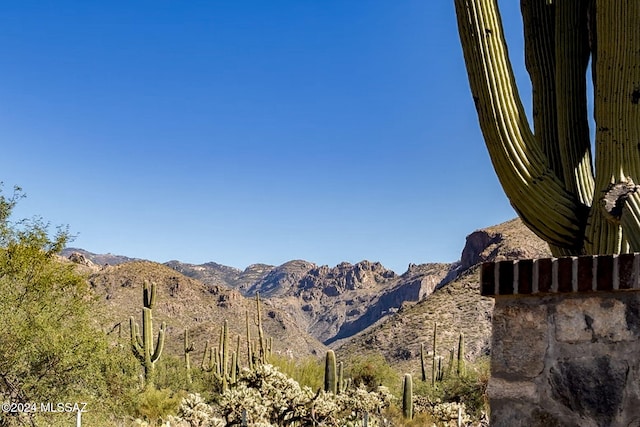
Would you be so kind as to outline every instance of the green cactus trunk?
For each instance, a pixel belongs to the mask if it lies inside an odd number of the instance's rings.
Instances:
[[[248,366],[250,370],[254,369],[255,360],[254,359],[254,354],[251,337],[250,328],[249,315],[248,310],[245,314],[246,320],[246,332],[247,348],[247,352]]]
[[[190,353],[194,351],[193,343],[189,342],[188,330],[185,328],[184,335],[184,357],[186,373],[186,377],[187,385],[191,385],[192,383],[191,367],[190,358]]]
[[[152,386],[154,381],[155,365],[161,354],[164,346],[165,330],[166,326],[164,322],[161,325],[155,346],[153,342],[153,333],[152,310],[156,301],[156,287],[154,283],[149,284],[144,281],[143,288],[142,334],[140,334],[139,325],[135,322],[133,317],[130,318],[130,335],[132,352],[140,362],[144,369],[145,387]]]
[[[336,359],[335,354],[333,350],[328,350],[326,354],[325,361],[324,387],[324,392],[330,393],[337,394],[337,387],[336,364]]]
[[[458,26],[470,86],[480,125],[495,171],[511,204],[527,226],[549,244],[553,255],[614,254],[640,251],[640,178],[640,109],[638,105],[640,97],[640,38],[636,35],[640,24],[640,1],[588,1],[576,2],[523,0],[521,4],[525,45],[525,60],[533,91],[533,131],[527,121],[509,58],[497,0],[454,0]],[[595,125],[595,162],[592,166],[587,95],[587,69],[590,59],[592,64],[593,101]]]
[[[432,365],[431,386],[434,387],[437,379],[437,353],[436,355],[437,347],[437,323],[434,323],[433,338],[433,344]]]
[[[413,391],[412,378],[411,374],[405,374],[403,381],[403,392],[402,403],[403,417],[406,419],[413,419]]]
[[[221,385],[222,392],[227,391],[229,383],[228,366],[229,365],[228,360],[228,321],[225,319],[221,332],[220,342],[218,351],[219,357],[218,355],[217,363],[215,371],[215,375]]]
[[[426,357],[424,349],[424,343],[421,343],[420,350],[421,371],[421,380],[425,383],[427,379],[426,366],[426,362],[425,357]]]
[[[264,364],[268,363],[268,355],[267,344],[264,336],[262,324],[261,310],[259,293],[256,293],[256,309],[257,313],[256,318],[256,325],[258,329],[258,338],[259,352],[258,357],[259,363]]]
[[[466,368],[464,356],[465,352],[464,334],[461,332],[459,335],[458,347],[457,370],[458,377],[462,377],[466,375]]]

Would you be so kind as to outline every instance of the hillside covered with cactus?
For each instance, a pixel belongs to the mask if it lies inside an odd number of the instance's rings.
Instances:
[[[196,266],[173,261],[163,264],[112,256],[115,265],[96,265],[91,259],[106,260],[105,256],[70,248],[62,252],[87,273],[91,288],[100,301],[102,328],[112,334],[127,335],[129,315],[138,315],[142,285],[145,281],[157,283],[159,298],[155,316],[158,322],[167,321],[167,352],[180,355],[184,330],[188,329],[195,346],[194,358],[201,358],[207,340],[216,339],[223,320],[228,319],[231,335],[236,336],[245,334],[245,316],[255,310],[255,295],[260,293],[263,303],[265,332],[274,338],[274,352],[298,359],[308,356],[322,356],[329,346],[342,356],[357,354],[382,354],[390,364],[404,371],[416,373],[422,343],[430,350],[433,325],[439,324],[438,341],[444,356],[454,347],[459,333],[465,333],[467,358],[471,360],[490,352],[489,343],[492,300],[480,296],[478,264],[485,261],[549,256],[548,247],[517,219],[470,233],[458,263],[410,265],[404,274],[398,275],[377,263],[366,261],[353,265],[344,263],[332,268],[303,261],[292,261],[277,267],[257,264],[242,271],[212,263]]]
[[[0,234],[8,246],[0,248],[0,285],[4,294],[2,319],[9,327],[0,334],[0,399],[8,410],[0,415],[0,425],[68,425],[69,411],[95,426],[201,426],[252,425],[301,427],[307,425],[345,426],[446,425],[457,420],[458,425],[484,425],[487,411],[484,393],[488,374],[480,356],[489,352],[491,301],[479,297],[477,261],[521,256],[545,256],[546,247],[531,238],[518,220],[470,234],[460,261],[451,265],[413,265],[400,277],[377,263],[364,261],[355,265],[344,263],[332,268],[296,260],[279,267],[258,266],[241,273],[216,266],[228,278],[251,277],[253,282],[243,286],[207,283],[185,275],[172,266],[111,255],[96,256],[86,251],[60,251],[69,237],[63,233],[50,237],[45,223],[26,223],[19,231],[5,221]],[[73,404],[67,412],[25,410],[24,402],[48,399],[78,401],[92,409],[85,414]],[[12,199],[0,198],[9,214],[19,194]],[[348,316],[369,320],[348,322]],[[340,317],[345,308],[354,312]],[[322,327],[313,328],[314,318]]]

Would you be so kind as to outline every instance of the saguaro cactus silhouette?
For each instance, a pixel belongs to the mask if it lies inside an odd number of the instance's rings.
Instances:
[[[485,141],[498,177],[512,205],[527,226],[547,242],[555,255],[622,253],[640,250],[640,191],[640,130],[640,13],[640,2],[611,0],[521,0],[525,45],[525,60],[533,88],[533,132],[528,124],[518,92],[508,55],[497,0],[454,0],[460,37],[472,93]],[[595,169],[592,164],[587,101],[587,68],[590,59],[594,91],[595,147]]]
[[[149,284],[145,281],[143,285],[143,302],[142,325],[142,334],[140,334],[138,323],[134,321],[133,315],[130,319],[131,343],[132,351],[144,368],[145,387],[152,385],[153,381],[155,364],[161,355],[164,346],[165,328],[166,326],[164,322],[161,325],[155,346],[153,344],[153,335],[152,310],[156,300],[156,288],[154,283]]]

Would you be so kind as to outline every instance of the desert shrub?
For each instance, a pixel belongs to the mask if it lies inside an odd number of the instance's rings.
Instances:
[[[113,409],[110,405],[118,406],[112,398],[113,393],[124,395],[129,386],[126,372],[120,376],[114,367],[126,365],[117,353],[113,352],[105,334],[98,329],[94,321],[94,302],[86,279],[76,272],[74,265],[62,261],[57,255],[70,240],[71,236],[64,227],[50,233],[48,224],[39,218],[12,221],[13,208],[23,196],[20,188],[15,188],[13,194],[7,197],[0,193],[0,307],[0,402],[84,402],[96,413]],[[0,413],[0,425],[20,425],[24,423],[42,425],[69,425],[69,420],[57,413],[49,414],[39,411],[34,414]]]
[[[272,355],[269,361],[274,366],[281,372],[298,382],[302,386],[307,386],[315,390],[323,387],[324,363],[319,359],[315,357],[308,357],[301,359],[292,359],[287,357]]]
[[[134,415],[135,416],[147,422],[151,425],[156,425],[167,419],[169,415],[176,415],[179,406],[182,400],[183,395],[179,393],[175,393],[169,389],[158,389],[154,387],[148,387],[137,396]]]
[[[187,390],[189,387],[186,376],[186,368],[183,357],[168,354],[164,354],[156,363],[154,378],[155,387],[160,389],[167,388],[174,390]],[[192,372],[201,369],[192,367]]]
[[[481,358],[472,363],[467,363],[466,375],[459,376],[453,372],[447,375],[432,388],[430,382],[419,381],[414,383],[414,391],[416,406],[414,410],[417,413],[427,413],[432,418],[431,422],[438,426],[447,426],[449,418],[457,420],[458,407],[462,408],[463,418],[468,423],[477,423],[486,418],[489,410],[486,394],[486,389],[489,377],[489,358]]]
[[[356,386],[362,384],[367,390],[372,391],[376,390],[380,386],[384,386],[390,389],[396,395],[400,394],[401,382],[401,377],[387,362],[383,356],[379,354],[371,354],[373,355],[359,356],[348,359],[345,363],[345,377],[352,378],[352,383]]]
[[[403,417],[402,408],[397,405],[392,405],[384,411],[384,416],[388,421],[388,425],[396,427],[431,427],[435,425],[437,426],[436,422],[430,414],[422,412],[423,413],[415,413],[413,419],[410,420]]]
[[[480,358],[471,364],[467,364],[467,372],[464,376],[451,375],[443,380],[432,393],[432,397],[439,399],[443,402],[456,402],[465,404],[467,413],[474,419],[479,419],[483,413],[488,413],[488,402],[486,394],[486,390],[490,374],[489,362],[489,358]]]

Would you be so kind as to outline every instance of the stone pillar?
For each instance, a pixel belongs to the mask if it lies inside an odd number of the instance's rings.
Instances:
[[[491,426],[543,427],[556,426],[587,427],[640,426],[640,254],[625,254],[494,262],[482,264],[481,289],[483,295],[495,297],[491,359],[491,377],[488,388],[491,410]]]

